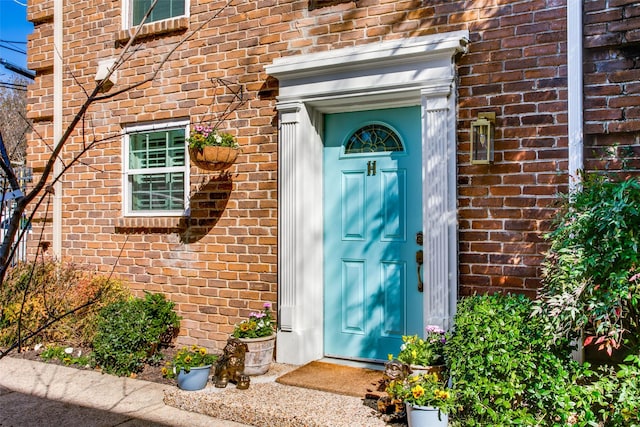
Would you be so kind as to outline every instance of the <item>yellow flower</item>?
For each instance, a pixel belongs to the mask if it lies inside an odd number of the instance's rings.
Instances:
[[[166,376],[168,373],[168,371],[167,367],[162,367],[161,371],[163,376]]]
[[[448,391],[446,391],[437,389],[434,391],[434,395],[436,399],[439,399],[444,400],[449,399],[450,395]]]
[[[203,347],[202,346],[199,350],[199,354],[203,356],[207,354],[207,350]]]
[[[423,396],[424,394],[424,390],[422,386],[418,385],[416,385],[411,391],[413,396],[417,399]]]
[[[389,353],[388,356],[388,360],[390,360],[390,362],[393,358],[393,354]]]
[[[417,357],[417,352],[416,350],[412,350],[411,353],[413,358],[416,359]]]
[[[189,355],[187,355],[184,360],[187,364],[191,363],[192,359],[193,358]]]

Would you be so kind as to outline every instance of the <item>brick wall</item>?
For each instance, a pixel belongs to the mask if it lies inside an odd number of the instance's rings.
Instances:
[[[585,123],[585,147],[586,169],[590,171],[600,170],[621,171],[624,175],[631,171],[637,172],[640,168],[640,2],[625,0],[585,0]]]
[[[277,114],[274,106],[278,82],[266,75],[263,67],[278,57],[463,29],[470,30],[469,52],[458,59],[459,85],[458,122],[460,293],[499,290],[534,294],[539,281],[544,244],[540,236],[549,226],[557,193],[567,191],[566,13],[564,1],[548,0],[508,1],[456,1],[374,0],[315,2],[283,0],[244,1],[223,11],[175,53],[153,82],[93,106],[62,155],[67,162],[88,142],[106,138],[66,172],[64,183],[63,253],[68,260],[95,265],[103,273],[112,269],[136,289],[168,293],[184,318],[182,342],[218,347],[238,320],[267,301],[276,302],[277,216]],[[200,120],[212,111],[212,100],[224,93],[214,92],[213,78],[222,78],[245,87],[246,101],[224,124],[236,134],[244,151],[227,176],[213,176],[191,169],[193,204],[201,214],[186,220],[123,220],[122,215],[121,163],[122,159],[120,133],[123,125],[173,118]],[[120,1],[80,0],[65,5],[65,118],[67,122],[86,96],[80,86],[91,87],[98,60],[119,55],[127,38],[120,28]],[[40,172],[48,150],[35,134],[51,145],[52,91],[52,2],[29,2],[29,12],[36,25],[29,47],[29,66],[39,74],[29,93],[32,102],[29,115],[36,121],[36,132],[32,133],[28,160]],[[120,73],[118,86],[134,83],[153,68],[174,43],[218,10],[223,1],[192,0],[190,19],[147,34]],[[494,165],[469,165],[469,124],[483,111],[496,112],[496,156]],[[44,239],[52,239],[48,228]]]

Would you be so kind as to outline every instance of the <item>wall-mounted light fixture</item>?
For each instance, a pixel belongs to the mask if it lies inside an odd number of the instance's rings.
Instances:
[[[118,75],[118,71],[113,69],[116,63],[116,59],[112,58],[111,59],[101,60],[98,64],[98,68],[95,77],[95,82],[102,82],[109,74],[108,80],[104,81],[100,92],[106,92],[110,90],[117,82]],[[109,76],[110,71],[111,73]]]
[[[494,156],[494,136],[495,112],[486,112],[484,113],[479,113],[477,120],[471,123],[471,151],[470,156],[472,164],[489,164],[493,162]]]

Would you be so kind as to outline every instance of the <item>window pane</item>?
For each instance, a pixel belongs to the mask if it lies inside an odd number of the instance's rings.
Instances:
[[[159,174],[146,174],[130,176],[131,200],[131,210],[136,211],[163,210],[184,210],[184,173],[161,173]]]
[[[184,15],[185,13],[185,0],[158,0],[157,4],[147,20],[147,23]],[[153,2],[152,0],[131,0],[133,5],[132,10],[132,25],[138,25]]]
[[[129,137],[129,169],[141,169],[184,166],[186,161],[185,152],[185,134],[184,129],[173,129],[175,130],[131,134]]]
[[[350,136],[346,144],[345,151],[346,154],[373,152],[380,152],[403,151],[404,149],[399,137],[393,130],[386,126],[379,124],[370,124],[359,129]]]

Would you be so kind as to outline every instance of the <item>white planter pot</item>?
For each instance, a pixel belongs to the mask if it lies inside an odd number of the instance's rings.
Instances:
[[[247,345],[248,349],[245,355],[245,363],[244,374],[251,376],[261,375],[267,372],[273,359],[276,335],[274,334],[269,336],[258,338],[239,338],[239,340]]]
[[[406,407],[408,426],[411,427],[446,427],[448,424],[448,415],[439,411],[439,409],[433,407],[419,406],[415,406],[408,403],[407,402]]]

